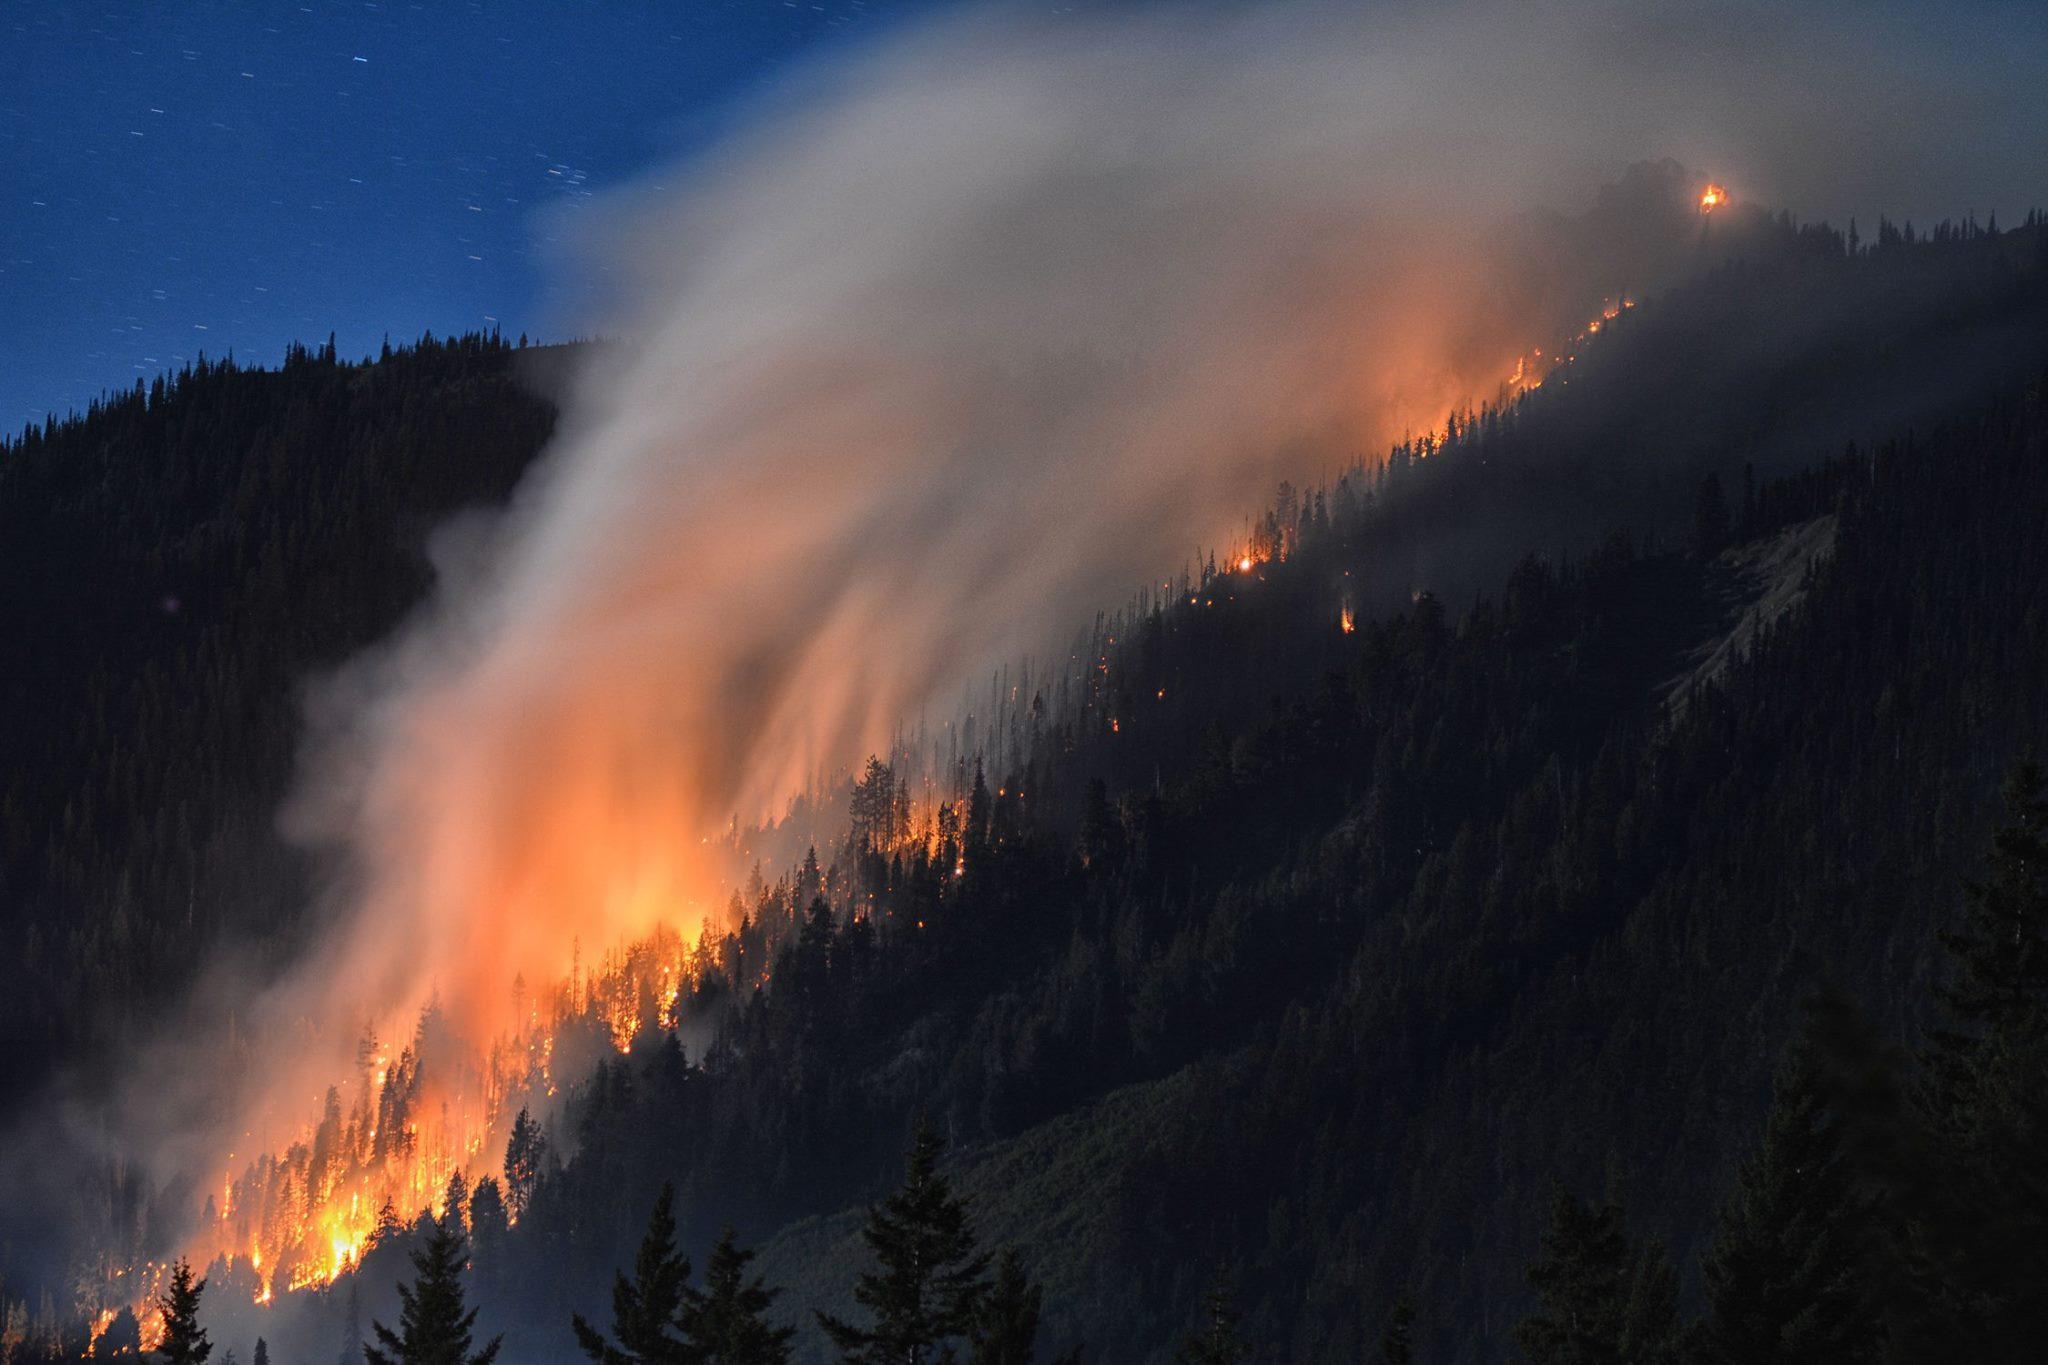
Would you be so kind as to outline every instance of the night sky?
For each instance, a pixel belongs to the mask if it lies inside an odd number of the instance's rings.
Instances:
[[[499,325],[509,335],[558,336],[574,315],[549,252],[590,197],[677,161],[792,65],[866,39],[942,0],[699,0],[368,3],[0,0],[0,430],[12,431],[205,353],[274,365],[288,342],[337,336],[344,356],[372,352],[381,340]]]

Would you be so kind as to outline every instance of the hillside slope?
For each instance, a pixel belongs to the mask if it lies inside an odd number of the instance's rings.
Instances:
[[[1667,1241],[1690,1280],[1736,1155],[1751,1141],[1775,1062],[1803,998],[1834,986],[1899,1028],[1914,1029],[1962,879],[1981,863],[1995,789],[2011,757],[2047,738],[2048,622],[2030,586],[2048,577],[2048,403],[2041,388],[1862,461],[1838,498],[1842,546],[1797,605],[1664,725],[1647,704],[1583,758],[1455,792],[1453,766],[1420,752],[1374,784],[1450,819],[1398,892],[1360,907],[1355,946],[1327,985],[1291,995],[1197,1063],[958,1156],[957,1177],[990,1238],[1028,1248],[1062,1336],[1087,1339],[1109,1359],[1164,1361],[1212,1262],[1232,1258],[1245,1284],[1251,1334],[1287,1361],[1354,1361],[1372,1350],[1396,1292],[1416,1295],[1432,1359],[1499,1360],[1530,1300],[1523,1283],[1554,1179],[1591,1197],[1609,1189],[1637,1213],[1637,1232]],[[1370,796],[1268,876],[1177,930],[1155,964],[1211,1005],[1264,978],[1261,943],[1315,932],[1310,908],[1341,897],[1376,851]],[[786,1281],[838,1308],[863,1255],[852,1214],[792,1228],[769,1247],[767,1265]],[[1441,646],[1454,654],[1489,651],[1502,624],[1484,607]],[[1462,670],[1441,659],[1432,674],[1455,682]]]

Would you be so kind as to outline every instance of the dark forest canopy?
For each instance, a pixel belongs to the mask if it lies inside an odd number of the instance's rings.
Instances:
[[[1090,681],[1003,718],[1017,738],[964,793],[940,848],[897,842],[879,766],[813,868],[765,868],[684,1011],[683,1038],[650,1030],[587,1079],[505,1172],[519,1222],[470,1206],[477,1344],[505,1332],[505,1363],[573,1358],[572,1313],[598,1323],[666,1185],[682,1253],[701,1259],[727,1224],[751,1247],[801,1360],[825,1350],[810,1309],[859,1323],[860,1207],[889,1193],[921,1114],[949,1141],[943,1172],[982,1238],[1043,1294],[1041,1350],[1086,1343],[1092,1360],[1162,1360],[1225,1309],[1257,1360],[1371,1359],[1407,1294],[1418,1359],[1544,1358],[1547,1306],[1631,1284],[1614,1330],[1713,1317],[1746,1262],[1730,1190],[1770,1192],[1783,1148],[1829,1130],[1813,1094],[1855,1037],[1975,1059],[1968,876],[1983,877],[2003,776],[2042,733],[2048,682],[2048,286],[2042,226],[1847,236],[1764,218],[1692,282],[1638,307],[1543,390],[1454,418],[1452,431],[1321,488],[1288,489],[1257,527],[1273,557],[1252,573],[1195,571],[1190,597],[1139,601],[1078,644]],[[361,366],[303,351],[277,373],[210,364],[0,450],[0,620],[22,666],[6,669],[0,902],[7,1076],[24,1081],[163,1010],[214,944],[233,941],[271,965],[292,953],[309,871],[272,830],[292,769],[300,681],[385,635],[428,585],[427,532],[457,509],[503,501],[553,423],[507,345],[476,337],[408,347]],[[395,1292],[432,1230],[406,1209],[342,1287],[259,1312],[224,1266],[199,1311],[215,1341],[318,1362],[399,1315]],[[126,1172],[111,1172],[64,1230],[115,1257],[161,1255],[175,1214]],[[75,1317],[44,1204],[0,1209],[0,1300]],[[1984,1100],[2024,1059],[1938,1068],[1951,1099],[1914,1113],[1971,1135],[1973,1200],[2018,1130]],[[1899,1359],[1977,1252],[1916,1276],[1926,1317],[1885,1324]],[[1779,604],[1717,669],[1700,666],[1750,603]],[[1800,1006],[1827,990],[1861,1023],[1817,1030]]]

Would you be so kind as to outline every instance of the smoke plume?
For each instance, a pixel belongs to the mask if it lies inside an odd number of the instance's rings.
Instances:
[[[1960,139],[1998,114],[1940,91],[1953,62],[2005,60],[1958,23],[1930,63],[1889,45],[1918,31],[1911,11],[1860,11],[1852,21],[1766,7],[1163,8],[1051,19],[981,11],[794,75],[732,138],[673,176],[685,189],[625,195],[585,247],[612,283],[601,330],[622,340],[587,355],[553,448],[507,514],[445,535],[438,595],[401,638],[319,688],[294,833],[339,855],[331,928],[255,1006],[256,1092],[298,1105],[345,1061],[363,1022],[401,1019],[435,996],[457,1027],[480,1036],[500,1022],[515,974],[538,980],[659,921],[691,928],[720,895],[704,839],[777,813],[800,786],[886,748],[893,726],[952,704],[995,665],[1058,640],[1079,613],[1181,569],[1284,477],[1301,481],[1495,393],[1516,356],[1623,290],[1649,291],[1688,261],[1699,223],[1679,199],[1566,215],[1632,161],[1669,155],[1752,199],[1838,213],[1948,191],[1972,172],[1980,210],[2027,147]],[[1694,193],[1686,175],[1643,182]]]

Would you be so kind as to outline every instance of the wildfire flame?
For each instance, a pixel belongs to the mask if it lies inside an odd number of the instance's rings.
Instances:
[[[88,1328],[88,1355],[97,1355],[97,1345],[118,1315],[115,1309],[105,1309],[98,1313]]]
[[[365,1038],[355,1078],[332,1088],[295,1129],[290,1140],[227,1172],[181,1254],[262,1306],[283,1293],[323,1286],[354,1269],[376,1241],[424,1213],[444,1217],[453,1176],[467,1189],[497,1172],[513,1119],[522,1107],[544,1114],[566,1066],[580,1074],[609,1050],[626,1051],[643,1035],[675,1028],[682,994],[710,968],[714,936],[703,928],[693,945],[674,929],[662,927],[607,956],[593,969],[573,964],[569,975],[534,1000],[515,982],[511,1026],[480,1054],[458,1038],[432,1006],[413,1024],[410,1042],[394,1057]],[[147,1335],[155,1319],[152,1299],[162,1288],[164,1265],[153,1261],[116,1275],[112,1290],[131,1303]],[[96,1339],[116,1317],[109,1309],[93,1324]]]
[[[1635,307],[1635,299],[1625,296],[1604,301],[1600,310],[1569,342],[1565,351],[1547,356],[1543,349],[1536,348],[1516,358],[1514,368],[1506,380],[1507,391],[1511,395],[1540,388],[1552,372],[1576,360],[1576,346],[1599,334],[1610,322]]]
[[[1717,184],[1709,183],[1702,194],[1700,201],[1701,213],[1710,213],[1727,201],[1727,191]]]

